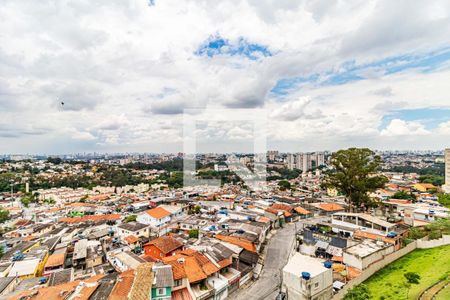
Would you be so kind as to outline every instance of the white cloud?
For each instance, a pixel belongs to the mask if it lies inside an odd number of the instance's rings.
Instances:
[[[348,146],[366,143],[369,138],[381,145],[386,134],[378,130],[384,116],[394,108],[448,107],[450,73],[448,65],[427,73],[412,70],[387,75],[383,68],[372,67],[359,71],[367,80],[330,86],[322,84],[338,71],[344,71],[343,63],[350,62],[361,64],[382,60],[389,56],[424,53],[450,45],[449,1],[416,1],[413,6],[407,1],[331,1],[324,6],[313,0],[296,1],[278,0],[235,0],[223,1],[175,0],[157,1],[150,7],[145,0],[119,1],[104,0],[67,2],[6,0],[0,8],[0,118],[5,126],[0,128],[0,152],[21,152],[31,133],[38,137],[26,152],[43,151],[47,152],[96,150],[153,151],[178,151],[181,134],[181,113],[184,108],[224,107],[231,108],[265,107],[270,113],[269,136],[279,149],[298,150],[302,147]],[[210,36],[218,35],[233,42],[243,38],[250,43],[266,46],[273,56],[251,60],[239,56],[219,55],[214,57],[196,56],[195,52]],[[307,77],[318,73],[318,82],[301,82],[281,98],[270,92],[280,78]],[[90,141],[89,146],[67,143],[67,149],[54,141],[69,129],[77,130],[73,133],[79,140]],[[235,137],[246,137],[245,133],[237,128],[223,132]],[[26,130],[17,124],[29,124]],[[407,123],[404,127],[411,129],[413,124]]]
[[[380,135],[389,137],[402,136],[418,136],[427,135],[431,133],[423,127],[422,123],[416,122],[410,121],[410,122],[399,119],[393,119],[386,128],[381,131]]]
[[[446,121],[448,122],[444,122],[440,124],[439,124],[438,128],[437,133],[443,135],[450,135],[450,121]]]

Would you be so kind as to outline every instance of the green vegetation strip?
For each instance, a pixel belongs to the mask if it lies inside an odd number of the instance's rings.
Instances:
[[[448,284],[445,288],[438,293],[435,299],[436,300],[446,300],[450,299],[450,284]]]
[[[429,249],[418,249],[401,258],[377,272],[366,281],[364,283],[368,290],[370,298],[359,298],[362,299],[415,299],[425,290],[441,280],[444,280],[450,273],[450,245],[446,246]],[[410,272],[417,273],[420,277],[418,284],[408,284],[404,274]]]

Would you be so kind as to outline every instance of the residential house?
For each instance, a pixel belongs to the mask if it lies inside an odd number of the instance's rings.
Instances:
[[[146,262],[147,261],[138,256],[130,251],[124,251],[110,255],[109,260],[112,266],[119,272],[123,272],[131,269],[134,270],[141,264]]]
[[[170,236],[161,236],[151,241],[144,245],[144,252],[146,256],[148,256],[157,261],[165,257],[169,256],[174,255],[176,251],[183,249],[183,243],[174,238]]]
[[[56,251],[51,255],[49,257],[45,265],[43,275],[46,276],[50,275],[51,273],[63,270],[66,257],[66,248],[62,248],[60,251]]]
[[[148,225],[136,222],[128,222],[130,223],[125,223],[118,226],[117,228],[117,232],[120,239],[124,241],[128,244],[133,244],[133,245],[137,242],[139,237],[149,238],[151,230],[150,229],[150,225]]]
[[[331,265],[325,265],[322,260],[297,253],[296,252],[283,269],[282,284],[282,288],[289,296],[289,300],[328,300],[332,298],[333,292],[333,277]]]
[[[125,271],[120,274],[108,298],[108,300],[129,300],[129,295],[131,291],[135,277],[135,270],[130,269],[132,270]]]
[[[335,213],[345,211],[345,208],[342,206],[336,203],[312,203],[308,204],[308,206],[317,211],[320,215],[324,215],[329,216]]]
[[[172,288],[174,284],[172,270],[172,265],[165,265],[161,263],[156,263],[153,265],[154,279],[151,294],[151,299],[158,300],[171,300]]]
[[[149,262],[150,263],[145,263],[138,266],[135,272],[135,276],[133,284],[129,295],[129,299],[138,300],[151,299],[151,292],[154,279],[154,274],[152,269],[153,263]]]
[[[165,235],[168,231],[168,226],[171,220],[171,212],[168,211],[160,207],[157,207],[138,214],[136,221],[143,224],[149,225],[160,235]]]

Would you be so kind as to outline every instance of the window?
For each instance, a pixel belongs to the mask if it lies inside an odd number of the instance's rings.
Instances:
[[[157,291],[157,296],[160,296],[165,295],[165,288],[158,288]]]
[[[182,285],[182,280],[180,279],[176,280],[174,280],[174,287],[178,287]]]
[[[319,283],[315,283],[314,286],[315,290],[316,289],[319,287]]]

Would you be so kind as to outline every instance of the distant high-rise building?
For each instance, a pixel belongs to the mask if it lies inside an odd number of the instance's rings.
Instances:
[[[445,151],[445,185],[442,187],[445,193],[450,193],[450,148],[447,148]]]
[[[273,161],[274,161],[279,154],[280,153],[276,150],[271,150],[267,152],[267,154],[268,160]]]
[[[290,152],[287,156],[286,163],[287,161],[287,168],[291,170],[293,170],[296,166],[296,155],[291,153]]]
[[[292,170],[293,169],[298,169],[304,172],[317,168],[317,167],[325,165],[325,156],[323,152],[317,152],[313,153],[306,153],[288,154],[287,159],[287,167]]]

